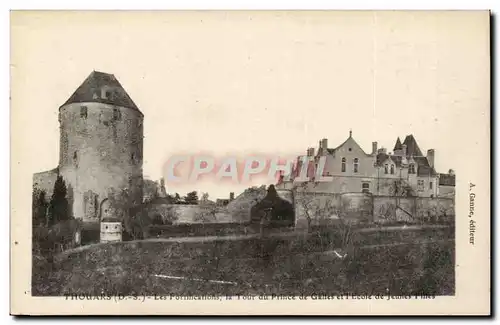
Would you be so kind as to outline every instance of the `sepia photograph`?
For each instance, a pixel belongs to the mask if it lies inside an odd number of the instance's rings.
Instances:
[[[374,314],[489,314],[490,152],[490,12],[486,11],[15,11],[11,13],[11,178],[17,181],[11,184],[11,313],[58,315],[69,314],[242,314],[254,305],[254,314],[362,315],[372,308]]]

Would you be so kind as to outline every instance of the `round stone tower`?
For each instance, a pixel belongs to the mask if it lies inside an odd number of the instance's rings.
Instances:
[[[59,108],[60,136],[59,172],[66,182],[69,202],[74,216],[81,219],[86,223],[96,223],[103,219],[110,218],[125,217],[116,211],[124,211],[132,204],[140,204],[142,197],[143,131],[143,115],[118,81],[114,75],[93,71],[69,99]]]

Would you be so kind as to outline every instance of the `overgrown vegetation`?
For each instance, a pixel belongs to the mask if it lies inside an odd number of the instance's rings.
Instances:
[[[132,295],[153,294],[164,295],[171,294],[188,295],[211,294],[280,294],[315,293],[336,294],[348,291],[354,294],[387,294],[387,289],[393,294],[408,294],[425,289],[436,294],[454,294],[453,256],[454,242],[419,245],[420,240],[427,239],[429,232],[403,232],[399,231],[379,237],[356,236],[355,241],[364,240],[363,244],[344,258],[340,258],[333,252],[324,250],[331,244],[319,245],[317,236],[313,233],[306,238],[299,236],[256,238],[249,238],[237,240],[217,240],[189,242],[142,242],[120,243],[92,247],[85,251],[74,253],[54,266],[51,272],[37,274],[33,283],[33,295],[92,294],[113,294]],[[431,235],[437,239],[453,239],[454,232],[436,232]],[[221,280],[229,283],[210,283],[191,279]],[[154,275],[164,275],[184,278],[172,279],[160,278]],[[406,245],[393,246],[392,242],[405,241]],[[372,248],[368,247],[376,243],[386,244]],[[418,270],[428,269],[427,274]]]
[[[53,255],[80,244],[82,224],[71,215],[68,192],[64,179],[60,176],[58,176],[54,185],[53,194],[47,203],[45,192],[34,188],[33,191],[32,214],[32,248],[34,260],[47,259],[51,259]]]

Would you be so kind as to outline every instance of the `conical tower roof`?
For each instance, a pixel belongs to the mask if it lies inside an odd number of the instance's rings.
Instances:
[[[103,73],[104,72],[93,71],[61,107],[72,103],[95,102],[114,105],[129,108],[140,112],[139,109],[113,74]]]
[[[398,150],[402,150],[402,144],[399,137],[398,137],[395,145],[393,150],[395,151]]]

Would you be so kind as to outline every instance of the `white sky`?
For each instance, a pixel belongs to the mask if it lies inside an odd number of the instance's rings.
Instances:
[[[167,13],[163,12],[121,13],[38,13],[20,15],[12,19],[12,54],[13,102],[22,114],[13,114],[13,120],[29,127],[30,131],[22,141],[32,149],[25,159],[31,162],[26,172],[32,173],[54,168],[58,162],[59,136],[58,109],[93,69],[114,74],[145,115],[144,175],[156,180],[161,177],[161,167],[168,157],[181,153],[210,153],[214,155],[257,153],[269,154],[303,154],[308,146],[316,146],[321,138],[327,137],[331,148],[346,140],[351,128],[356,141],[369,153],[372,140],[391,150],[396,138],[412,133],[423,151],[433,147],[436,151],[436,169],[442,173],[453,167],[459,176],[464,147],[471,148],[466,155],[474,155],[474,141],[489,132],[489,124],[482,130],[477,128],[489,112],[489,46],[487,13],[447,12],[437,13],[387,12],[383,13],[361,12],[343,13],[311,12],[293,13],[257,12]],[[240,192],[249,185],[234,185],[205,182],[181,188],[168,187],[167,192],[208,191],[211,198],[228,196],[230,191]],[[469,131],[468,125],[476,127],[474,134],[464,138]]]

